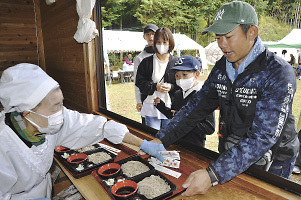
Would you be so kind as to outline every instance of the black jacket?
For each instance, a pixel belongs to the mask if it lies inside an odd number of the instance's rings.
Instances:
[[[211,135],[215,130],[215,114],[213,111],[212,113],[208,115],[205,119],[196,125],[194,129],[182,138],[184,140],[202,147],[206,147],[205,146],[206,135]],[[170,110],[174,110],[177,112],[184,106],[185,106],[191,97],[195,94],[196,90],[195,90],[189,94],[186,98],[183,97],[183,93],[182,89],[180,89],[175,92],[172,103],[171,108],[166,107],[164,102],[160,99],[160,103],[156,105],[156,108],[169,119],[173,119],[173,114]]]
[[[145,100],[148,95],[152,95],[156,90],[156,87],[157,83],[153,82],[152,78],[153,68],[153,55],[148,57],[147,57],[142,60],[138,67],[135,84],[139,89],[141,93],[141,98],[142,102]],[[169,61],[164,75],[164,82],[170,83],[171,85],[171,89],[169,93],[172,100],[175,90],[179,88],[176,84],[175,73],[175,72],[176,71],[169,69],[175,65],[176,59],[174,56],[170,55]]]

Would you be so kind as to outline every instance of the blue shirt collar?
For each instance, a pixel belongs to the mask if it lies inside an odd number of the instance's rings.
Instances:
[[[245,70],[247,66],[255,60],[265,49],[264,45],[261,40],[259,35],[255,44],[252,49],[248,55],[239,66],[237,70],[236,71],[234,66],[233,68],[233,64],[226,59],[226,68],[227,74],[229,78],[232,82],[233,83],[237,76]]]

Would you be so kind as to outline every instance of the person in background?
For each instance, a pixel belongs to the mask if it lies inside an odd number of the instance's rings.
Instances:
[[[299,64],[296,68],[297,76],[297,80],[300,80],[301,79],[300,75],[301,77],[301,64]]]
[[[175,80],[174,71],[170,69],[174,64],[175,60],[173,56],[170,54],[173,49],[175,44],[173,36],[171,32],[166,26],[157,30],[154,37],[154,47],[155,53],[151,56],[144,58],[138,67],[135,84],[139,89],[141,93],[141,97],[143,104],[141,111],[141,116],[145,118],[145,124],[149,126],[158,130],[162,127],[166,126],[169,121],[153,104],[154,98],[159,97],[164,101],[167,106],[171,106],[171,98],[175,90],[176,86]]]
[[[219,148],[220,156],[209,164],[206,169],[201,169],[191,173],[183,185],[186,190],[182,195],[187,196],[198,194],[204,194],[210,187],[227,182],[245,171],[253,164],[272,173],[286,178],[290,178],[299,148],[299,142],[295,125],[295,121],[292,111],[292,104],[296,88],[295,72],[286,61],[267,50],[258,35],[258,18],[254,8],[250,4],[240,1],[235,1],[225,4],[219,9],[211,26],[201,33],[213,32],[216,36],[217,42],[224,55],[214,66],[209,76],[202,87],[174,117],[167,126],[159,130],[153,142],[162,142],[165,147],[174,143],[176,139],[188,133],[209,114],[219,107],[220,111],[219,142]]]
[[[301,146],[300,144],[299,154],[296,160],[295,167],[294,165],[293,172],[295,174],[299,174],[297,175],[301,174],[301,153],[300,155],[301,151],[300,153],[301,147]],[[297,126],[298,136],[299,141],[301,141],[301,111],[300,114],[298,124]]]
[[[126,64],[131,65],[133,64],[131,58],[132,60],[132,55],[130,52],[125,58],[124,60]]]
[[[172,102],[171,108],[165,106],[165,103],[158,97],[154,100],[154,104],[159,111],[165,115],[168,119],[172,119],[173,117],[182,107],[186,105],[188,101],[192,98],[194,94],[202,88],[203,82],[197,80],[200,74],[200,63],[197,59],[192,56],[186,55],[179,57],[174,67],[170,68],[175,71],[176,84],[180,87],[175,93]],[[213,112],[207,116],[205,120],[196,125],[194,129],[182,138],[184,140],[190,143],[197,145],[201,147],[205,147],[206,135],[211,135],[215,130],[215,116]]]
[[[143,38],[146,40],[147,44],[142,52],[138,55],[134,61],[134,83],[136,79],[137,70],[139,65],[144,58],[153,55],[155,52],[153,47],[154,41],[154,35],[158,28],[155,24],[149,24],[144,27]],[[139,88],[135,85],[135,94],[137,105],[136,103],[136,108],[138,112],[140,112],[142,108],[142,104],[141,95]],[[142,124],[145,124],[145,120],[143,116],[142,119]]]
[[[298,61],[298,65],[301,65],[301,51],[299,50],[297,50],[298,59],[297,57]]]
[[[0,81],[0,100],[4,109],[0,114],[0,200],[12,200],[46,198],[50,200],[52,188],[51,177],[48,171],[52,165],[55,146],[63,145],[71,149],[77,149],[97,143],[101,141],[105,138],[114,144],[118,144],[124,142],[138,146],[144,151],[163,160],[163,158],[158,152],[166,149],[162,146],[159,146],[141,139],[131,134],[125,125],[116,122],[112,120],[109,121],[104,117],[98,115],[86,114],[71,110],[63,106],[63,95],[58,83],[44,72],[41,68],[35,65],[26,63],[21,63],[3,71]]]
[[[293,54],[290,54],[291,60],[290,58],[289,64],[291,64],[294,68],[294,66],[296,62],[295,58]]]
[[[200,66],[202,66],[202,61],[199,54],[197,52],[196,57],[196,59],[200,62]]]
[[[285,58],[285,53],[286,55],[287,51],[285,48],[283,51],[282,49],[282,57]]]

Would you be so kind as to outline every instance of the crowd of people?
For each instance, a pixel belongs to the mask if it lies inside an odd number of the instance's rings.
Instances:
[[[210,32],[215,34],[217,42],[224,55],[215,65],[205,82],[198,81],[202,60],[188,55],[177,57],[172,55],[175,43],[172,33],[167,27],[159,28],[152,23],[144,27],[143,37],[148,44],[132,63],[132,55],[128,54],[124,63],[134,66],[136,109],[140,113],[144,124],[158,130],[155,138],[151,141],[142,140],[129,132],[126,126],[97,115],[79,113],[63,106],[63,95],[58,83],[36,65],[24,63],[5,69],[0,80],[0,100],[4,108],[0,116],[0,181],[0,198],[5,200],[51,198],[51,183],[49,171],[53,158],[54,146],[63,145],[72,149],[78,149],[99,142],[105,138],[115,144],[125,142],[138,146],[142,151],[163,161],[160,151],[181,139],[197,145],[201,148],[205,146],[206,136],[215,132],[215,110],[220,109],[218,129],[219,141],[218,148],[220,155],[216,160],[212,161],[206,169],[200,169],[190,174],[183,186],[186,190],[181,195],[190,196],[204,193],[213,186],[225,183],[253,166],[289,179],[291,175],[299,153],[300,145],[292,111],[292,104],[296,87],[296,74],[290,64],[267,49],[263,44],[258,34],[258,18],[254,8],[250,4],[240,1],[233,1],[222,6],[217,13],[213,24],[203,31],[202,35]],[[300,68],[297,76],[300,80]]]

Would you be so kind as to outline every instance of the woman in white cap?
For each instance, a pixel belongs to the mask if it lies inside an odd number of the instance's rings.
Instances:
[[[157,144],[148,142],[133,135],[129,132],[126,126],[113,121],[107,121],[107,119],[101,116],[89,114],[84,114],[74,111],[68,109],[63,106],[63,95],[58,83],[44,72],[40,67],[32,64],[22,63],[7,69],[3,72],[0,82],[0,99],[4,109],[0,115],[0,199],[8,200],[46,198],[51,198],[51,192],[52,188],[50,174],[48,173],[53,161],[53,155],[55,146],[62,145],[72,149],[76,149],[97,143],[105,138],[115,144],[124,142],[139,146],[142,150],[151,155],[162,158],[158,152],[165,149]]]

